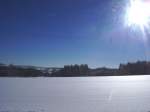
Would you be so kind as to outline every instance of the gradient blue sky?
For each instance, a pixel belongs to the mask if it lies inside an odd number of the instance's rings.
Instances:
[[[10,64],[8,63],[23,65],[50,66],[60,67],[66,64],[87,64],[91,67],[102,67],[100,66],[117,67],[120,63],[124,63],[130,61],[145,60],[149,53],[145,53],[146,49],[145,44],[141,37],[141,34],[134,30],[124,26],[124,10],[127,0],[0,0],[0,62]]]

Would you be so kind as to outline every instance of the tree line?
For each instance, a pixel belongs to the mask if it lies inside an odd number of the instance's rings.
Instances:
[[[64,68],[63,68],[59,71],[57,71],[53,73],[52,72],[52,76],[67,76],[65,77],[70,76],[88,76],[89,74],[89,68],[87,64],[83,64],[79,65],[75,64],[76,65],[65,65]]]
[[[37,77],[41,76],[56,77],[66,77],[83,76],[114,76],[131,75],[145,75],[150,74],[150,62],[144,61],[139,61],[135,62],[132,62],[134,63],[129,62],[125,64],[120,64],[118,68],[114,69],[112,69],[104,67],[93,69],[89,68],[87,64],[83,64],[79,65],[75,64],[76,65],[66,65],[62,68],[56,69],[51,69],[51,71],[47,68],[43,70],[39,70],[38,67],[34,67],[30,66],[31,67],[26,67],[18,66],[10,64],[11,65],[0,64],[0,77]]]
[[[43,71],[38,70],[33,67],[24,68],[22,67],[17,66],[10,64],[12,65],[8,65],[0,64],[0,76],[3,77],[36,77],[44,75],[42,72]]]
[[[122,75],[145,75],[150,74],[150,62],[144,61],[139,61],[132,63],[130,62],[126,64],[120,64],[119,69],[119,73]]]

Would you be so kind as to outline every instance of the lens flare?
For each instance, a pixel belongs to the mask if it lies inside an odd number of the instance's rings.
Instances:
[[[136,33],[140,33],[142,37],[140,38],[144,41],[145,51],[146,60],[149,55],[149,48],[148,50],[150,43],[149,45],[150,29],[150,0],[129,0],[129,1],[126,8],[125,19],[125,25],[130,28],[131,28],[132,31],[136,31]]]
[[[150,2],[147,0],[130,0],[129,5],[127,7],[126,15],[126,19],[128,26],[138,26],[142,28],[144,27],[148,27],[148,25],[150,21]]]

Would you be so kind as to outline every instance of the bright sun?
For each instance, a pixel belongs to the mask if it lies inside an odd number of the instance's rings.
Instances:
[[[148,0],[130,0],[130,3],[128,7],[127,8],[126,16],[127,24],[130,25],[128,26],[137,25],[141,27],[147,27],[148,23],[149,25],[150,15],[150,4]]]

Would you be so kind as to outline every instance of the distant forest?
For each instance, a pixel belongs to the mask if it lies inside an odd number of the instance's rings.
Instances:
[[[131,62],[124,64],[120,64],[118,68],[115,69],[103,67],[93,69],[89,68],[87,64],[75,65],[66,65],[62,68],[50,67],[41,67],[29,66],[25,66],[11,65],[13,64],[8,65],[4,64],[0,64],[0,77],[72,77],[89,76],[115,76],[132,75],[149,75],[150,73],[150,62],[144,61],[136,61],[138,62],[130,63]]]

